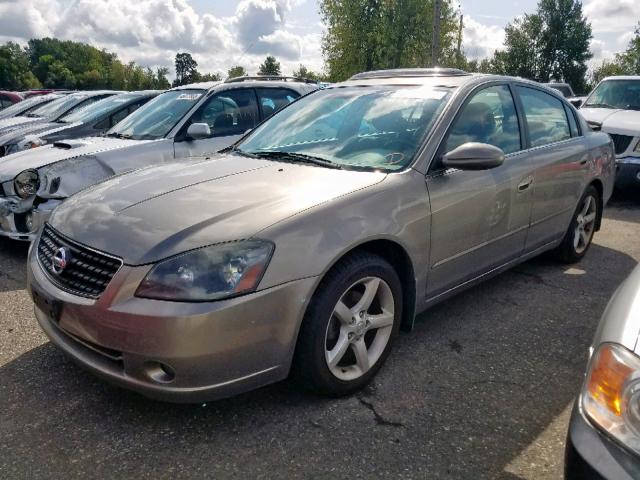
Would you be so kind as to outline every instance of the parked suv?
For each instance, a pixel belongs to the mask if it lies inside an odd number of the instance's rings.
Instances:
[[[364,386],[381,367],[401,326],[410,329],[416,313],[480,281],[549,249],[563,262],[578,262],[587,252],[613,187],[614,157],[609,136],[591,130],[565,99],[540,84],[510,77],[469,75],[457,70],[416,70],[370,72],[305,96],[271,117],[224,153],[148,168],[122,175],[74,195],[56,209],[32,247],[28,263],[28,280],[37,318],[47,335],[72,358],[114,383],[159,398],[176,401],[196,401],[231,395],[285,378],[291,371],[299,381],[316,391],[332,395],[346,395]]]
[[[24,150],[28,150],[58,141],[100,134],[104,133],[161,92],[156,90],[151,91],[129,92],[108,97],[65,115],[61,117],[56,121],[32,124],[12,131],[0,136],[0,157]]]
[[[613,140],[615,148],[617,168],[616,185],[619,189],[640,188],[640,76],[619,76],[608,77],[601,81],[589,96],[580,110],[580,112],[594,130],[600,130],[609,134]]]
[[[189,156],[213,153],[232,144],[264,119],[297,98],[318,88],[316,84],[286,79],[272,80],[249,77],[241,77],[223,82],[186,85],[172,89],[158,96],[116,125],[104,136],[59,141],[37,149],[20,152],[0,160],[0,235],[22,240],[30,240],[51,210],[63,200],[78,191],[114,175],[154,164],[164,163]]]

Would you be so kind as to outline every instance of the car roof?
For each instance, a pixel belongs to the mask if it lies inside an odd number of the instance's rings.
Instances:
[[[541,87],[547,89],[543,84],[519,77],[477,73],[469,73],[455,69],[399,69],[394,70],[367,72],[355,75],[346,81],[330,85],[324,88],[329,89],[347,86],[380,86],[384,85],[440,87],[445,88],[455,88],[478,85],[489,82],[516,82],[534,87]],[[557,91],[549,89],[556,95]]]
[[[640,80],[640,76],[638,75],[622,75],[618,76],[612,76],[606,77],[601,81],[614,80]]]
[[[208,90],[222,83],[222,81],[211,81],[209,82],[201,82],[182,85],[171,88],[170,90],[178,90],[193,89],[197,89]]]
[[[138,91],[134,91],[124,92],[119,95],[126,95],[139,97],[156,96],[165,91],[163,90],[142,90]]]
[[[115,95],[124,93],[128,93],[124,91],[106,90],[93,90],[91,91],[76,91],[71,93],[70,95],[77,96],[87,96],[89,97],[98,95],[111,94]]]

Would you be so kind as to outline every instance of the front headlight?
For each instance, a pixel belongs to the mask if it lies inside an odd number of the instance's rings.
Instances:
[[[640,152],[640,138],[638,138],[637,141],[635,148],[634,147],[634,152]]]
[[[587,416],[597,425],[621,443],[637,453],[640,453],[640,357],[620,345],[612,343],[603,343],[594,354],[590,364],[588,375],[582,394],[582,407]]]
[[[26,199],[35,195],[40,187],[40,181],[38,171],[31,169],[30,170],[26,170],[17,175],[14,180],[14,190],[19,197]]]
[[[27,137],[21,144],[21,150],[31,149],[39,147],[47,144],[47,141],[43,139],[36,137]]]
[[[19,151],[19,148],[17,144],[9,144],[4,146],[4,153],[5,155],[9,155],[15,153]]]
[[[270,242],[259,240],[249,240],[239,242],[214,245],[185,253],[158,263],[143,280],[136,292],[136,296],[146,298],[177,301],[211,301],[255,291],[266,269],[275,246]]]

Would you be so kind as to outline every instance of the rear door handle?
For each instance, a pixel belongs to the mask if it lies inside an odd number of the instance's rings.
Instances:
[[[522,192],[529,188],[533,182],[533,177],[530,176],[526,178],[518,185],[518,192]]]

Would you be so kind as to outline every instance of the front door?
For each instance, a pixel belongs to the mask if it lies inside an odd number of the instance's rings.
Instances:
[[[430,266],[427,295],[430,299],[522,255],[529,225],[532,201],[532,165],[523,152],[520,124],[510,87],[506,85],[492,85],[475,92],[461,109],[442,143],[439,156],[467,142],[481,142],[502,148],[506,155],[504,164],[496,168],[482,171],[466,171],[444,168],[437,160],[426,177],[432,212]]]
[[[255,91],[251,88],[246,88],[239,89],[233,89],[220,92],[213,95],[196,110],[188,121],[183,125],[175,143],[175,157],[180,158],[203,155],[212,154],[231,145],[257,124],[259,120],[258,108]],[[208,123],[212,135],[208,138],[195,140],[186,137],[186,132],[189,126],[194,123]]]

